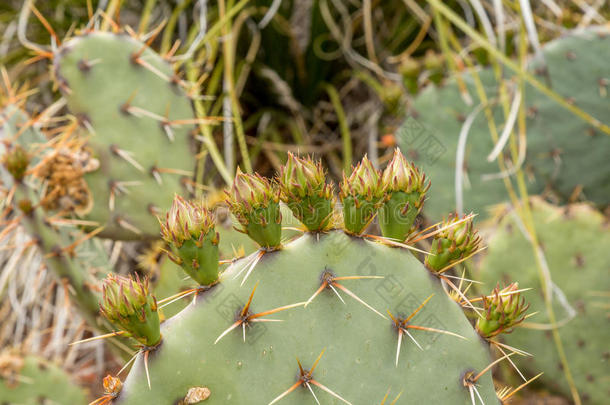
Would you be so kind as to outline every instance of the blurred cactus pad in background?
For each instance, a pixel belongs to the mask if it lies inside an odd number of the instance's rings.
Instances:
[[[610,395],[610,269],[606,252],[610,239],[610,8],[607,1],[542,0],[388,1],[293,0],[5,0],[0,7],[0,405],[47,404],[262,404],[551,404],[603,405]]]

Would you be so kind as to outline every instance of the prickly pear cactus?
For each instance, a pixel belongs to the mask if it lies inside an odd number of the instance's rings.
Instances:
[[[118,239],[129,239],[157,236],[157,208],[169,206],[175,193],[181,193],[185,182],[191,181],[195,160],[191,151],[192,133],[196,123],[190,101],[169,63],[143,43],[127,35],[104,32],[90,32],[69,40],[57,51],[54,63],[55,77],[72,113],[77,116],[82,126],[90,132],[87,138],[88,144],[99,163],[98,169],[85,174],[84,178],[92,193],[92,201],[87,213],[87,218],[107,225],[101,235]]]
[[[5,351],[0,354],[0,401],[4,404],[35,405],[43,403],[50,403],[62,405],[85,404],[86,400],[85,392],[71,381],[69,375],[58,367],[46,360],[31,356],[23,356],[9,351]]]
[[[522,97],[527,110],[527,156],[523,166],[527,176],[529,192],[539,194],[544,190],[554,192],[565,202],[580,185],[584,198],[602,206],[610,204],[610,171],[606,161],[610,138],[592,127],[531,86],[527,86],[525,93]],[[456,157],[459,134],[466,119],[480,103],[472,78],[464,76],[473,104],[469,106],[464,101],[455,81],[451,80],[443,87],[428,86],[416,99],[413,106],[413,114],[396,132],[398,142],[405,154],[424,170],[434,185],[426,205],[426,214],[435,219],[456,208],[456,190],[455,185]],[[544,51],[553,90],[604,123],[610,124],[610,96],[607,79],[610,75],[610,66],[599,56],[610,53],[610,31],[605,27],[571,34],[546,44]],[[485,216],[487,206],[509,200],[497,161],[490,162],[486,159],[494,147],[485,113],[481,111],[476,114],[467,135],[464,159],[463,194],[464,212],[473,211]],[[482,69],[479,73],[490,101],[498,97],[498,85],[490,69]],[[500,105],[494,104],[493,111],[499,134],[505,119]]]
[[[335,404],[376,404],[408,394],[409,402],[473,404],[477,395],[484,404],[498,403],[489,371],[491,360],[487,344],[470,324],[458,303],[445,290],[439,279],[450,265],[467,257],[465,249],[454,257],[439,258],[438,269],[424,266],[404,244],[374,235],[355,236],[376,212],[370,208],[382,175],[372,167],[358,170],[342,184],[344,196],[369,202],[348,206],[350,230],[309,231],[293,241],[277,245],[276,225],[278,185],[258,176],[240,173],[227,197],[243,228],[262,248],[224,269],[197,255],[189,255],[188,271],[201,284],[192,292],[196,300],[177,315],[159,324],[154,308],[160,307],[172,297],[158,301],[143,296],[145,282],[136,280],[118,282],[110,278],[106,282],[113,294],[103,312],[119,327],[144,344],[119,392],[112,393],[115,404],[141,404],[195,403],[192,398],[200,398],[211,404],[275,403],[308,404],[319,400]],[[178,196],[162,227],[177,262],[185,266],[186,252],[179,251],[187,240],[202,246],[201,252],[217,249],[218,245],[210,244],[206,236],[215,229],[207,210],[196,204],[186,207]],[[317,180],[311,176],[299,177],[302,168],[296,168],[294,177],[278,178],[279,183],[299,184],[306,193],[281,197],[295,199],[289,206],[306,205],[320,191],[306,185]],[[448,239],[460,237],[460,245],[475,246],[476,234],[468,224],[454,234],[444,235]],[[309,209],[300,211],[305,223],[316,229],[320,224],[318,212]],[[125,293],[120,301],[114,295],[124,283],[135,283],[132,293]],[[128,308],[140,317],[120,316]],[[308,161],[302,158],[288,164],[309,165]],[[361,179],[365,184],[357,187],[348,179]],[[485,330],[492,333],[499,328],[488,326]],[[458,225],[473,220],[467,216]],[[388,200],[382,192],[379,201]],[[511,317],[508,326],[517,318]]]
[[[98,293],[95,285],[97,280],[92,275],[97,271],[106,272],[111,269],[107,253],[98,241],[91,240],[91,235],[87,236],[68,221],[56,223],[43,208],[48,200],[49,193],[43,196],[41,183],[47,180],[45,173],[53,177],[56,186],[55,190],[61,202],[64,198],[76,201],[71,196],[78,195],[81,190],[78,175],[74,184],[71,174],[77,169],[65,163],[65,158],[73,156],[82,150],[77,142],[75,152],[72,141],[66,141],[63,148],[57,149],[48,147],[46,138],[24,111],[13,105],[7,105],[1,112],[0,134],[2,138],[0,154],[0,175],[2,179],[1,190],[4,195],[12,194],[12,198],[4,200],[3,220],[11,225],[18,218],[19,223],[33,239],[45,258],[45,265],[61,280],[69,283],[71,296],[84,317],[95,328],[106,330],[109,325],[99,316]]]
[[[553,305],[560,326],[559,330],[571,370],[581,397],[585,403],[596,404],[606,403],[609,394],[608,377],[610,373],[608,345],[610,334],[605,326],[608,318],[608,304],[610,299],[609,256],[605,253],[610,245],[610,235],[604,217],[589,206],[581,204],[558,208],[536,198],[531,200],[535,227],[547,262],[553,284]],[[505,209],[490,238],[487,255],[481,264],[480,279],[490,284],[499,279],[510,279],[518,281],[520,285],[539,289],[540,284],[535,258],[528,240],[520,230],[522,226],[514,213]],[[540,379],[552,391],[559,392],[569,397],[570,393],[549,331],[522,327],[505,336],[505,343],[530,352],[534,356],[526,358],[515,357],[514,361],[523,369],[544,372]],[[537,315],[525,321],[543,325],[548,323],[542,294],[528,294],[532,312],[538,311]]]

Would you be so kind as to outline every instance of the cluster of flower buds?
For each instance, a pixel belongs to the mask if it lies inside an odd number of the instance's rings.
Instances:
[[[525,319],[525,311],[529,308],[529,304],[525,304],[525,299],[521,297],[518,287],[518,283],[513,283],[501,290],[497,285],[489,296],[483,296],[484,314],[478,318],[476,328],[479,334],[485,338],[490,338],[504,332],[507,333],[511,332],[513,328]]]
[[[426,256],[425,265],[430,269],[437,272],[443,271],[464,260],[476,252],[479,246],[481,240],[474,227],[471,215],[460,218],[456,215],[450,215],[448,219],[439,224],[430,249],[430,254]]]
[[[27,151],[19,145],[16,145],[6,152],[3,159],[3,164],[8,172],[13,178],[14,180],[18,182],[22,181],[24,177],[28,167],[30,160]]]
[[[343,205],[344,226],[346,231],[355,235],[360,235],[366,228],[373,219],[384,200],[385,192],[382,184],[380,172],[376,169],[366,155],[353,171],[349,178],[344,173],[340,188],[339,196]]]
[[[228,198],[227,202],[231,211],[243,227],[242,231],[246,233],[261,246],[267,248],[274,248],[279,246],[281,241],[281,217],[279,201],[279,192],[273,183],[258,174],[244,174],[238,169],[232,186],[226,193]]]
[[[212,285],[218,280],[219,266],[219,251],[218,247],[219,236],[215,229],[215,221],[213,213],[204,207],[203,202],[187,201],[176,194],[172,206],[166,216],[165,222],[161,222],[161,236],[173,250],[169,257],[183,268],[188,275],[201,285]]]
[[[286,203],[293,213],[304,225],[310,231],[315,232],[327,230],[332,224],[333,213],[335,200],[333,193],[333,188],[331,184],[326,183],[326,174],[320,161],[314,162],[311,157],[301,158],[289,152],[286,164],[281,167],[278,179],[282,201]]]
[[[135,279],[116,275],[109,274],[103,283],[103,295],[100,310],[101,314],[120,329],[147,347],[154,347],[161,341],[160,324],[156,299],[149,292],[148,280],[140,280],[137,274]]]
[[[379,217],[379,223],[383,235],[388,238],[403,242],[411,232],[415,220],[423,206],[426,193],[430,187],[430,183],[422,172],[412,163],[408,163],[401,151],[396,148],[392,159],[384,171],[382,177],[382,184],[387,196],[386,200],[380,210]]]

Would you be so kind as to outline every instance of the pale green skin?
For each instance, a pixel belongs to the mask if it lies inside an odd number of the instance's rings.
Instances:
[[[418,192],[407,193],[402,191],[393,191],[391,196],[382,206],[379,210],[378,217],[379,225],[383,236],[401,242],[405,240],[411,231],[415,220],[420,210],[414,206],[419,202],[421,194]],[[404,208],[409,203],[409,207],[403,215]]]
[[[349,195],[342,199],[343,209],[343,219],[345,229],[352,234],[357,235],[361,235],[366,229],[377,212],[380,204],[381,198],[374,197],[371,201],[367,200],[362,196],[355,196]],[[361,204],[357,207],[356,201],[358,199]]]
[[[379,404],[389,388],[391,400],[402,391],[405,403],[471,404],[469,394],[462,384],[462,375],[469,370],[481,370],[491,362],[487,346],[474,331],[458,305],[449,299],[436,279],[407,251],[348,236],[341,231],[333,231],[328,234],[308,234],[286,245],[282,250],[265,255],[241,288],[244,273],[234,280],[235,275],[246,262],[242,260],[223,275],[221,284],[198,298],[198,302],[162,324],[163,343],[148,356],[152,390],[147,387],[142,355],[138,356],[116,404],[171,404],[184,397],[190,387],[208,387],[212,394],[205,404],[267,404],[296,382],[298,369],[295,357],[299,358],[305,368],[310,368],[322,349],[326,350],[314,374],[314,378],[355,405]],[[320,285],[320,275],[326,266],[339,276],[378,275],[385,279],[347,280],[339,282],[380,312],[407,315],[430,295],[434,295],[425,308],[412,320],[412,324],[441,328],[460,334],[469,340],[421,331],[410,331],[425,350],[421,351],[405,336],[397,369],[394,363],[398,336],[389,319],[384,319],[342,292],[346,306],[329,290],[324,290],[307,308],[297,307],[264,318],[285,320],[275,323],[260,323],[247,330],[244,344],[241,329],[233,330],[215,345],[216,338],[234,322],[234,315],[247,300],[255,284],[259,282],[250,311],[256,313],[307,300]],[[300,386],[279,404],[308,405],[316,402],[307,390]],[[487,405],[497,403],[490,374],[486,373],[478,382],[478,388]],[[338,400],[318,388],[312,387],[323,404],[340,404]],[[394,285],[397,280],[402,286],[394,296],[381,286]],[[431,316],[441,322],[432,324]]]
[[[528,84],[523,100],[527,109],[537,109],[537,114],[527,116],[527,157],[523,165],[530,194],[539,194],[548,186],[564,201],[568,200],[575,187],[582,184],[584,197],[600,206],[610,205],[610,167],[607,163],[610,138],[597,129],[593,137],[588,133],[592,127]],[[442,87],[429,86],[416,98],[408,121],[416,123],[417,128],[406,129],[406,123],[396,131],[397,141],[405,156],[423,169],[432,184],[426,199],[426,214],[431,218],[438,218],[456,209],[455,182],[456,154],[459,135],[465,119],[480,103],[472,77],[468,74],[461,74],[474,103],[467,105],[464,101],[455,80],[451,79]],[[543,50],[548,65],[553,91],[565,98],[572,98],[577,106],[607,125],[610,124],[610,96],[601,97],[598,79],[610,77],[610,65],[604,55],[610,54],[610,38],[608,29],[598,29],[606,33],[604,38],[600,38],[595,28],[547,43]],[[484,181],[481,175],[500,172],[498,161],[488,162],[487,157],[494,146],[485,112],[481,110],[476,116],[468,133],[465,154],[466,174],[467,182],[463,188],[464,212],[475,212],[484,217],[489,206],[510,200],[502,178]],[[498,97],[498,85],[491,70],[486,68],[478,71],[490,101]],[[496,104],[493,109],[497,130],[500,135],[505,119],[501,104]],[[559,166],[551,153],[562,150]],[[576,58],[572,61],[565,55],[571,51]],[[510,141],[503,151],[510,152]],[[537,78],[545,83],[544,75]]]
[[[608,378],[610,371],[609,353],[610,331],[608,327],[608,293],[610,289],[610,257],[607,250],[610,245],[610,233],[601,214],[584,205],[572,205],[567,212],[535,198],[533,206],[533,218],[539,240],[543,247],[553,281],[565,295],[568,302],[577,312],[576,316],[559,329],[560,334],[575,382],[581,397],[588,404],[606,404],[610,393]],[[548,323],[535,259],[531,246],[519,229],[512,216],[508,215],[501,220],[488,245],[487,255],[481,264],[480,278],[490,289],[497,281],[519,281],[519,288],[534,288],[524,296],[532,307],[527,311],[539,313],[528,321],[539,323]],[[533,354],[532,358],[512,357],[518,366],[530,376],[543,372],[540,381],[549,389],[571,398],[569,388],[550,332],[516,327],[513,333],[504,336],[504,342]],[[558,320],[568,319],[569,315],[554,295],[554,310]],[[577,260],[578,254],[582,259],[582,264]],[[607,296],[595,296],[596,292]]]
[[[279,246],[281,242],[281,233],[282,229],[280,204],[275,202],[270,202],[267,207],[258,207],[253,209],[251,213],[246,215],[248,219],[247,223],[242,224],[243,228],[251,238],[264,248],[273,248]],[[263,223],[263,218],[266,223]]]
[[[121,107],[135,94],[130,104],[164,117],[169,107],[169,120],[194,119],[191,102],[180,87],[164,80],[142,66],[132,63],[130,56],[141,49],[144,44],[127,36],[103,32],[97,32],[74,38],[63,44],[54,63],[57,80],[71,90],[64,94],[70,110],[75,116],[86,117],[96,132],[90,136],[89,144],[100,163],[100,168],[94,172],[86,174],[85,178],[93,194],[94,206],[87,218],[106,225],[101,236],[117,239],[133,239],[158,237],[158,222],[148,209],[150,205],[163,208],[170,206],[175,193],[183,194],[184,190],[180,182],[182,175],[161,173],[163,184],[159,185],[149,171],[153,166],[193,172],[195,164],[189,132],[195,127],[191,124],[172,128],[175,139],[172,143],[158,121],[149,117],[138,117],[122,112]],[[115,211],[109,211],[110,181],[140,181],[141,185],[128,187],[130,194],[120,194],[115,197]],[[140,57],[170,78],[173,74],[171,66],[157,54],[147,48]],[[111,145],[132,153],[132,157],[144,168],[144,173],[109,150]],[[118,215],[140,230],[141,235],[118,226],[116,221]],[[94,63],[87,72],[79,69],[79,62],[84,59]]]
[[[218,236],[216,231],[213,227],[200,239],[190,239],[183,241],[182,246],[173,249],[176,254],[182,261],[181,266],[186,273],[200,285],[210,285],[217,281],[219,270],[219,259]]]
[[[87,398],[83,389],[71,381],[68,374],[55,365],[34,356],[27,356],[24,360],[24,365],[19,374],[22,378],[29,382],[21,382],[14,386],[9,386],[5,380],[0,377],[0,403],[4,404],[27,405],[38,405],[44,403],[49,403],[61,405],[78,405],[87,403]]]

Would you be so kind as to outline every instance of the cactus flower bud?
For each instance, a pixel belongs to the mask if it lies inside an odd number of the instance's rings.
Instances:
[[[331,224],[334,206],[334,199],[332,185],[326,183],[326,174],[320,162],[314,162],[311,157],[301,158],[289,152],[286,164],[280,168],[278,179],[280,190],[280,196],[294,214],[305,226],[311,232],[327,230]]]
[[[4,157],[3,162],[4,165],[9,174],[13,177],[13,179],[19,182],[24,178],[26,171],[30,161],[27,151],[19,145],[17,145],[9,150]]]
[[[480,242],[480,238],[473,226],[472,217],[466,216],[461,219],[456,215],[450,215],[449,218],[437,226],[440,232],[435,235],[431,246],[430,255],[426,256],[425,264],[430,270],[439,271],[445,269],[470,256],[478,249]]]
[[[103,386],[105,394],[115,397],[119,394],[121,390],[123,385],[121,380],[117,377],[113,377],[113,376],[109,374],[103,378]]]
[[[379,211],[379,222],[382,233],[385,237],[400,241],[404,241],[411,231],[415,220],[423,206],[426,193],[430,186],[430,182],[426,180],[425,175],[414,165],[407,162],[400,150],[396,148],[392,159],[384,171],[382,177],[382,183],[387,195],[387,199]]]
[[[203,202],[196,202],[186,201],[181,197],[176,195],[170,210],[166,215],[165,223],[161,223],[161,236],[171,247],[174,254],[169,257],[182,267],[188,275],[201,285],[212,285],[218,280],[219,258],[219,235],[215,230],[215,224],[214,215],[203,206]]]
[[[529,304],[525,304],[525,299],[521,297],[518,291],[518,283],[513,283],[501,290],[496,286],[490,296],[483,296],[484,312],[483,316],[479,317],[477,321],[476,328],[480,335],[486,338],[490,338],[504,332],[509,334],[515,326],[522,322],[525,318],[524,312],[529,308]]]
[[[155,346],[161,341],[160,326],[156,300],[149,292],[148,280],[141,281],[136,274],[136,279],[109,274],[103,283],[103,296],[99,311],[112,323],[145,346],[151,347]]]
[[[383,201],[385,193],[381,181],[381,177],[379,172],[365,155],[361,162],[355,168],[348,179],[343,173],[343,180],[340,186],[340,191],[339,195],[343,205],[344,225],[347,232],[357,235],[361,234],[373,219]]]
[[[267,248],[274,248],[279,246],[281,241],[281,216],[279,202],[279,192],[269,180],[257,174],[244,174],[238,169],[232,187],[226,191],[228,206],[243,227],[242,232],[246,233],[261,246]]]

